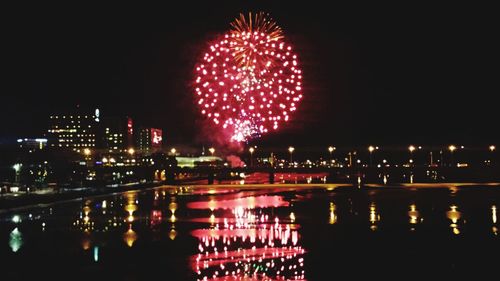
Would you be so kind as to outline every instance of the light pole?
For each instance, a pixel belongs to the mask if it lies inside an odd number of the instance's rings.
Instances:
[[[173,148],[170,150],[170,153],[174,156],[175,156],[177,151],[175,150],[177,149]]]
[[[368,148],[368,149],[370,156],[370,161],[369,163],[371,167],[372,165],[372,154],[375,149],[375,147],[370,145]]]
[[[288,149],[288,150],[290,154],[290,164],[291,164],[293,160],[292,155],[295,149],[294,147],[290,146]]]
[[[250,147],[249,149],[250,155],[250,167],[253,167],[253,153],[255,150],[255,148],[254,147]]]
[[[496,148],[494,145],[490,145],[489,148],[489,149],[491,152],[490,166],[492,164],[494,156],[494,154],[493,154]]]
[[[209,151],[211,153],[211,157],[212,155],[213,157],[215,150],[212,146],[211,148],[210,146]]]
[[[413,151],[416,149],[415,146],[411,145],[408,147],[408,149],[410,153],[410,161],[408,162],[412,162],[412,159]]]
[[[85,148],[83,149],[84,159],[87,167],[89,167],[93,166],[93,160],[91,156],[92,152],[91,149],[87,148]]]
[[[450,151],[451,160],[449,161],[451,161],[450,166],[453,166],[453,153],[456,149],[456,146],[452,145],[451,144],[448,148]]]
[[[13,169],[15,170],[15,183],[19,184],[20,178],[20,173],[22,165],[21,163],[17,163],[13,165]]]
[[[328,150],[330,154],[330,162],[332,159],[332,154],[336,149],[336,147],[330,146],[329,145]]]

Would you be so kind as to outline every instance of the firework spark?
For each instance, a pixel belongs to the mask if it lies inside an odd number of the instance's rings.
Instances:
[[[225,130],[230,130],[232,141],[244,141],[250,138],[257,137],[272,130],[278,129],[280,123],[288,121],[291,113],[297,109],[297,105],[302,98],[302,73],[297,56],[293,51],[291,45],[285,42],[281,30],[276,23],[266,18],[264,12],[253,15],[249,13],[248,20],[242,15],[230,25],[234,28],[211,43],[200,63],[196,65],[195,82],[195,95],[202,114],[213,121],[215,125],[221,126]]]

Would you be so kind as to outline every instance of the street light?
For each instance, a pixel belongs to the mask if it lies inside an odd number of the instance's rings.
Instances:
[[[416,149],[415,146],[411,145],[408,147],[408,149],[410,152],[410,161],[413,162],[412,159],[412,155],[414,150]]]
[[[91,154],[91,150],[89,148],[85,148],[83,151],[83,152],[85,156],[89,156]]]
[[[170,150],[171,154],[175,156],[176,154],[176,150],[177,149],[173,148]]]
[[[253,153],[255,150],[255,148],[254,147],[250,147],[249,149],[250,155],[250,166],[253,167]]]
[[[328,150],[330,154],[330,158],[332,158],[332,154],[336,149],[336,147],[330,146],[329,145]]]
[[[13,165],[13,169],[15,170],[15,182],[18,183],[19,183],[20,179],[20,173],[22,165],[21,163],[17,163]]]
[[[290,146],[288,149],[288,150],[290,154],[290,162],[291,164],[293,160],[292,155],[295,149],[294,147]]]
[[[129,147],[128,152],[130,155],[134,155],[135,151],[134,148],[130,148]]]
[[[211,148],[210,146],[209,151],[213,157],[215,150],[212,146]]]
[[[496,147],[494,145],[490,145],[489,148],[490,152],[491,150],[492,156],[490,162],[490,166],[492,162],[494,157],[493,156],[493,152],[495,151]]]
[[[370,145],[368,148],[368,150],[370,154],[370,166],[372,166],[372,152],[376,149],[375,147]]]
[[[451,162],[450,166],[452,166],[454,161],[453,160],[453,153],[456,149],[456,146],[452,145],[451,144],[448,148],[450,151],[451,158]]]

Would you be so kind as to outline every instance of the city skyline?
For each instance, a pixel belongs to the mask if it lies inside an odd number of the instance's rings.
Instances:
[[[192,79],[195,62],[209,39],[224,32],[227,26],[240,12],[261,10],[269,13],[284,29],[285,34],[293,41],[304,66],[304,100],[291,122],[279,131],[249,142],[272,146],[281,143],[282,139],[293,140],[294,145],[327,145],[333,143],[340,145],[383,144],[439,144],[458,143],[483,145],[498,143],[500,134],[489,125],[496,120],[493,99],[496,86],[492,80],[490,71],[496,58],[493,52],[496,46],[488,34],[493,28],[486,13],[463,7],[447,10],[443,7],[412,9],[402,8],[398,14],[379,7],[370,11],[339,7],[321,12],[316,3],[300,5],[274,3],[254,4],[196,5],[190,9],[180,7],[176,15],[167,16],[154,13],[144,21],[146,14],[129,10],[127,14],[116,13],[77,11],[67,14],[59,14],[47,7],[42,12],[19,15],[23,22],[9,32],[7,41],[11,56],[6,65],[10,70],[4,92],[12,92],[2,97],[5,105],[1,113],[0,137],[4,139],[38,135],[45,130],[48,115],[76,106],[102,109],[103,114],[132,117],[140,123],[164,129],[166,143],[207,143],[189,84]]]

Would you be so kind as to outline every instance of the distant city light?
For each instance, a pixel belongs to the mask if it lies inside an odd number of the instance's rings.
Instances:
[[[14,215],[12,218],[12,222],[16,223],[20,223],[21,221],[21,217],[18,215]]]
[[[13,165],[13,169],[17,172],[19,172],[22,166],[22,165],[23,164],[17,163]]]

